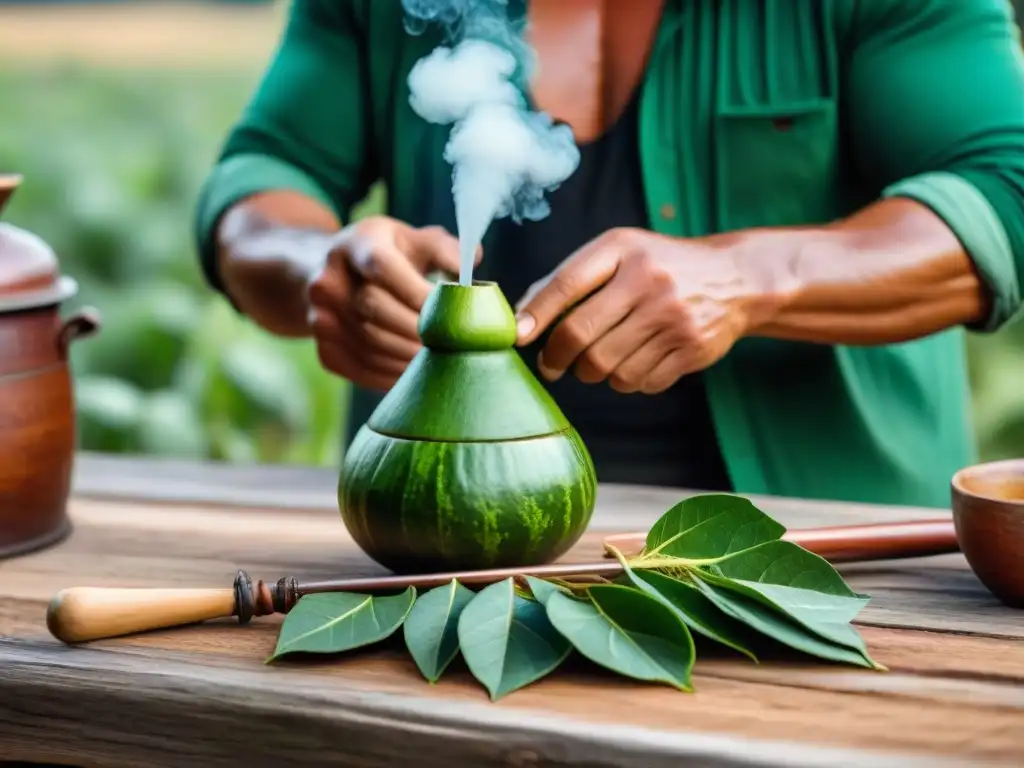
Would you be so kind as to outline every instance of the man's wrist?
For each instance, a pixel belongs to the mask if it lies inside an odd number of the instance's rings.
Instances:
[[[798,305],[808,280],[812,278],[815,260],[824,259],[840,259],[846,247],[835,234],[824,230],[802,229],[763,229],[759,228],[715,236],[715,247],[722,247],[731,262],[744,292],[743,306],[746,317],[746,335],[756,336],[762,331],[781,322],[790,309]]]
[[[219,232],[220,273],[225,292],[236,307],[263,327],[278,335],[292,337],[308,335],[308,317],[309,309],[308,284],[323,270],[334,233],[313,227],[300,227],[269,221],[258,213],[237,209],[226,215]]]
[[[222,260],[261,263],[284,261],[297,278],[309,279],[323,268],[334,233],[319,228],[294,226],[272,222],[253,212],[242,209],[235,209],[226,216],[219,232]]]

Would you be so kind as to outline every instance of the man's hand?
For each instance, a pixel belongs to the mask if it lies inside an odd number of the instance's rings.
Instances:
[[[334,239],[324,267],[309,285],[310,321],[322,366],[364,388],[385,391],[391,387],[421,347],[417,329],[419,311],[433,286],[426,276],[437,270],[457,275],[459,267],[458,241],[441,227],[417,229],[389,217],[372,217],[343,228]]]
[[[765,319],[767,296],[756,288],[754,276],[746,273],[733,256],[726,237],[701,240],[676,240],[643,230],[613,229],[577,251],[547,277],[532,286],[518,305],[519,346],[531,343],[549,326],[554,326],[537,362],[541,373],[549,380],[559,379],[571,366],[581,382],[596,383],[606,380],[616,391],[653,394],[665,390],[685,374],[704,369],[723,357],[736,341]]]

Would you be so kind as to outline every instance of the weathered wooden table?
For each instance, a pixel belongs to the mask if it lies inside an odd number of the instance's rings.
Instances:
[[[83,456],[78,463],[71,538],[47,551],[0,563],[0,760],[96,766],[217,768],[223,766],[608,766],[744,765],[789,766],[994,764],[1022,765],[1024,756],[1024,614],[1001,607],[983,588],[958,555],[842,568],[852,586],[875,597],[858,622],[874,657],[892,670],[887,674],[810,664],[698,659],[694,695],[603,674],[594,666],[573,663],[541,682],[491,705],[482,689],[457,665],[434,687],[422,680],[408,655],[396,650],[373,651],[320,662],[263,666],[275,642],[280,617],[257,619],[245,628],[227,621],[67,648],[49,637],[44,622],[46,602],[65,586],[228,586],[240,566],[255,578],[322,577],[379,571],[351,545],[335,509],[333,472],[279,468],[202,467]],[[592,532],[571,557],[597,558],[603,533],[645,528],[684,492],[606,486],[601,490]],[[754,500],[789,527],[934,517],[936,511],[771,499]]]

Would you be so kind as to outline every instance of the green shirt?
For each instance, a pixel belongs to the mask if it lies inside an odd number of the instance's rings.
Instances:
[[[979,331],[997,330],[1019,309],[1024,268],[1024,64],[1009,2],[997,0],[668,0],[641,92],[640,153],[653,229],[666,235],[691,237],[740,228],[826,223],[885,196],[914,197],[941,216],[961,240],[994,297],[992,312]],[[831,346],[746,338],[706,373],[710,406],[734,488],[743,493],[946,507],[950,474],[975,459],[963,327],[911,342],[875,347]],[[415,222],[418,204],[414,156],[431,129],[408,105],[407,74],[414,63],[442,42],[439,31],[412,37],[404,30],[400,0],[295,0],[279,49],[202,190],[196,217],[196,243],[212,285],[220,287],[211,256],[213,225],[230,204],[258,190],[290,187],[328,204],[344,220],[377,179],[387,184],[389,215]],[[358,392],[356,421],[360,424],[373,400]]]

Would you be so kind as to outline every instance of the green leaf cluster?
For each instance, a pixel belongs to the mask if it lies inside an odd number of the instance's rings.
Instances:
[[[417,596],[412,588],[399,595],[381,596],[345,593],[319,594],[301,598],[284,623],[272,660],[293,652],[336,653],[382,641],[402,628],[405,645],[422,675],[434,684],[459,655],[493,701],[551,674],[574,651],[594,664],[624,676],[691,691],[697,641],[717,644],[757,663],[762,649],[789,649],[824,661],[882,670],[851,623],[870,599],[852,591],[828,561],[783,538],[786,529],[743,497],[729,494],[706,494],[689,498],[673,506],[650,528],[644,550],[631,558],[614,551],[624,571],[613,582],[580,584],[534,578],[507,578],[475,592],[455,580]]]

